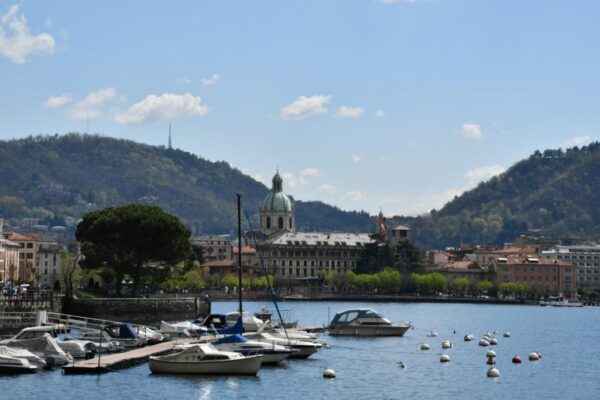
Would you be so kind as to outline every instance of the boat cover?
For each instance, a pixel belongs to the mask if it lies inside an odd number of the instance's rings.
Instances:
[[[213,342],[213,345],[227,344],[234,343],[244,343],[248,341],[244,336],[237,334],[233,334],[217,340]]]
[[[51,365],[65,365],[73,361],[72,357],[64,352],[58,345],[55,340],[47,333],[41,337],[32,339],[8,339],[2,343],[8,347],[25,349],[45,359],[46,362]]]

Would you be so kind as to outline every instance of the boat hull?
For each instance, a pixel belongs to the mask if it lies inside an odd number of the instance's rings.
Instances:
[[[34,373],[38,371],[38,367],[31,365],[24,365],[20,366],[16,365],[6,365],[0,364],[0,374],[17,374]]]
[[[171,374],[193,374],[226,375],[257,375],[263,361],[262,356],[249,356],[240,359],[230,360],[222,360],[191,362],[178,362],[161,360],[157,357],[150,357],[149,366],[152,373]]]
[[[329,334],[332,336],[403,336],[406,331],[411,327],[409,326],[396,326],[392,325],[388,326],[369,326],[361,325],[363,326],[341,325],[333,325],[328,328]]]

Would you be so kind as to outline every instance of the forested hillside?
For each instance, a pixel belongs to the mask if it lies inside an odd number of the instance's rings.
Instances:
[[[437,248],[456,245],[461,242],[476,244],[500,245],[512,241],[520,234],[532,233],[538,235],[557,237],[600,238],[600,143],[596,142],[584,147],[556,150],[537,151],[528,158],[517,163],[499,176],[495,177],[449,202],[439,211],[432,211],[429,215],[415,218],[401,218],[397,222],[409,224],[413,230],[415,242],[422,248]]]
[[[63,225],[65,216],[80,217],[87,211],[108,206],[137,202],[157,205],[176,215],[196,233],[227,233],[232,232],[236,222],[236,192],[243,192],[245,208],[255,219],[259,203],[266,195],[269,189],[225,162],[211,162],[184,151],[140,144],[136,142],[93,135],[68,134],[63,136],[44,136],[8,141],[0,141],[0,217],[36,217],[57,225]],[[297,225],[305,229],[318,230],[362,231],[371,229],[370,216],[364,212],[346,212],[323,203],[297,201]]]

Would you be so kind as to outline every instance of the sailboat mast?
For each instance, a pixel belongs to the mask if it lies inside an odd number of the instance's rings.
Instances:
[[[242,246],[241,223],[241,194],[237,192],[236,197],[237,195],[238,227],[238,274],[239,282],[238,286],[239,300],[239,308],[240,318],[242,318]]]

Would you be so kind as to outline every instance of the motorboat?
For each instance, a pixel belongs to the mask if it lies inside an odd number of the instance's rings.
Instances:
[[[212,345],[219,350],[237,352],[243,355],[250,355],[259,354],[263,356],[263,364],[276,364],[281,362],[291,356],[298,351],[275,344],[270,344],[254,340],[250,340],[242,335],[237,334],[233,335],[230,335],[212,342]]]
[[[243,330],[245,332],[253,332],[257,331],[264,321],[251,314],[248,312],[242,312]],[[240,317],[240,313],[237,311],[226,313],[226,325],[230,327],[234,327]]]
[[[321,349],[324,345],[319,342],[284,338],[274,336],[269,333],[264,332],[262,333],[254,333],[246,334],[245,336],[250,339],[260,341],[272,345],[278,345],[291,348],[296,351],[288,358],[307,358],[309,357]]]
[[[34,354],[27,350],[19,348],[14,348],[6,346],[0,346],[0,357],[11,357],[16,358],[23,359],[27,360],[30,364],[39,369],[45,368],[47,364],[44,359]]]
[[[328,327],[329,334],[333,336],[343,335],[354,336],[403,336],[406,331],[411,328],[411,324],[407,323],[397,325],[393,325],[390,320],[377,313],[371,309],[351,309],[336,314]]]
[[[151,356],[149,360],[149,367],[152,373],[189,374],[235,375],[256,375],[260,368],[264,357],[260,355],[245,356],[237,352],[221,351],[210,344],[196,344],[182,351],[163,356]]]
[[[26,328],[23,329],[11,339],[17,340],[41,338],[45,334],[49,334],[56,342],[61,349],[75,358],[93,358],[95,354],[95,346],[92,342],[83,340],[74,340],[67,334],[68,330],[62,325],[45,325]]]
[[[81,333],[78,339],[83,340],[90,341],[95,344],[96,352],[98,353],[117,352],[125,350],[125,347],[121,345],[119,341],[113,339],[106,331],[100,330],[89,330],[89,331]],[[68,338],[64,339],[68,341]]]
[[[38,368],[30,363],[27,359],[2,355],[0,355],[0,374],[11,373],[9,374],[20,373],[33,373],[38,371]]]
[[[108,333],[112,340],[117,340],[120,344],[126,348],[141,347],[147,344],[148,339],[137,332],[137,329],[130,324],[126,323],[112,323],[104,328],[104,331]]]
[[[73,357],[69,354],[65,353],[54,338],[53,338],[47,333],[43,333],[43,336],[28,339],[24,338],[19,339],[13,338],[2,341],[0,345],[4,345],[13,348],[17,348],[24,349],[42,358],[48,366],[63,366],[73,362]]]
[[[156,343],[161,342],[164,340],[164,336],[159,332],[156,330],[146,326],[141,325],[139,326],[135,326],[137,329],[137,333],[140,337],[145,338],[147,343]]]
[[[557,296],[550,296],[545,300],[541,300],[540,303],[541,306],[565,307],[583,307],[583,303],[576,301],[569,301],[561,295]]]

